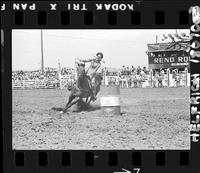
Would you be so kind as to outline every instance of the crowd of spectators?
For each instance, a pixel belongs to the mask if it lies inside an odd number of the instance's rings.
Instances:
[[[12,74],[12,80],[16,81],[19,80],[32,80],[39,79],[43,76],[41,76],[41,72],[39,71],[25,71],[19,70],[21,71],[13,71]]]
[[[140,75],[142,73],[148,74],[149,70],[148,68],[144,66],[145,67],[142,67],[138,66],[137,68],[132,65],[131,67],[127,66],[122,66],[120,73],[120,75]]]
[[[75,69],[71,68],[69,68],[63,67],[61,70],[61,75],[71,75],[75,73]]]
[[[55,85],[59,84],[62,86],[66,86],[70,83],[73,83],[75,79],[74,74],[75,76],[75,70],[76,69],[63,67],[63,68],[59,70],[55,68],[45,68],[43,73],[41,70],[31,71],[23,71],[21,70],[12,72],[12,79],[14,83],[22,81],[43,81],[49,83],[49,82],[55,84]],[[122,66],[121,70],[119,70],[116,72],[109,72],[107,68],[102,69],[102,72],[106,72],[107,73],[103,73],[107,76],[107,83],[112,83],[119,84],[122,88],[127,87],[141,87],[141,83],[149,79],[150,74],[150,70],[146,67],[141,67],[139,66],[136,68],[133,66],[128,67]],[[159,84],[160,82],[162,85],[162,82],[167,73],[167,69],[160,69],[156,71],[152,71],[153,73],[153,80]],[[172,74],[172,78],[179,82],[180,78],[179,77],[179,73],[178,69],[170,69],[170,74]],[[60,75],[59,73],[60,70]]]
[[[105,83],[109,85],[110,84],[118,85],[122,88],[141,87],[142,87],[142,84],[147,83],[144,85],[149,85],[151,82],[152,80],[154,88],[155,87],[162,87],[163,85],[167,85],[166,82],[168,80],[167,71],[169,70],[169,74],[173,75],[172,76],[172,80],[176,81],[174,85],[179,86],[180,81],[186,80],[184,79],[183,79],[185,75],[185,71],[176,69],[164,69],[151,70],[144,66],[145,67],[140,67],[139,65],[136,69],[134,66],[128,67],[122,66],[121,70],[117,73],[117,75],[113,73],[106,72],[107,76],[106,81]],[[151,75],[152,73],[152,77],[151,79]]]
[[[134,66],[129,67],[129,66],[126,67],[124,66],[123,65],[120,71],[120,74],[118,74],[122,76],[126,75],[124,76],[128,75],[126,76],[133,75],[139,75],[146,74],[146,75],[150,74],[150,68],[149,70],[146,66],[140,67],[139,65],[136,69]],[[160,68],[162,69],[152,70],[153,74],[153,75],[157,75],[162,76],[165,74],[167,74],[167,70],[169,70],[170,74],[176,75],[177,74],[181,72],[181,71],[176,68],[164,69]],[[183,69],[186,70],[186,69],[187,68]]]
[[[51,68],[47,67],[49,68],[45,68],[43,74],[41,70],[31,71],[23,71],[21,70],[12,72],[12,79],[15,80],[26,80],[45,79],[53,79],[58,78],[58,70],[55,68]],[[128,67],[130,66],[124,67],[126,66],[122,66],[121,70],[118,73],[114,72],[113,75],[116,74],[114,75],[118,74],[120,76],[140,75],[145,74],[149,74],[150,70],[146,67],[142,67],[138,66],[136,69],[134,66]],[[63,67],[60,71],[60,74],[64,76],[65,75],[71,75],[75,74],[75,70],[76,69]],[[161,69],[158,71],[154,71],[154,76],[155,74],[163,76],[162,75],[167,73],[167,70],[165,69]],[[173,70],[170,72],[174,74],[178,73],[177,70],[177,69]]]
[[[41,70],[31,71],[23,71],[21,70],[17,71],[13,71],[12,74],[12,80],[33,80],[40,79],[38,80],[47,79],[57,79],[58,77],[58,73],[56,69],[52,68],[45,68],[43,73]]]
[[[30,71],[25,71],[21,70],[15,71],[12,72],[12,79],[15,80],[31,80],[40,79],[38,80],[45,79],[58,79],[58,70],[55,68],[50,68],[48,67],[44,69],[44,72],[40,71],[42,70]],[[62,76],[67,75],[71,75],[75,73],[75,70],[73,68],[69,68],[63,67],[60,72]]]

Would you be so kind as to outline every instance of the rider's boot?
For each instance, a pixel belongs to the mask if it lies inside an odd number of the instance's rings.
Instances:
[[[98,98],[96,96],[92,95],[91,98],[92,101],[94,101]]]
[[[78,78],[77,83],[77,88],[80,89],[81,87],[81,83],[80,78]]]
[[[96,88],[95,86],[92,92],[92,100],[95,101],[97,99],[96,94]]]
[[[92,101],[95,101],[97,98],[94,94],[91,96]]]
[[[87,75],[87,77],[89,81],[89,83],[91,90],[92,95],[91,96],[91,100],[94,101],[97,99],[95,95],[95,91],[93,91],[92,87],[93,89],[92,85],[93,87],[92,82],[92,81],[90,77],[90,76]]]

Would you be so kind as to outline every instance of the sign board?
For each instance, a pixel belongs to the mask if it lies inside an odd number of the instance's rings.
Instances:
[[[190,57],[187,53],[182,51],[178,52],[179,51],[175,52],[174,51],[172,52],[159,52],[149,53],[148,61],[149,65],[149,68],[153,69],[168,68],[185,68],[183,67],[189,66],[190,58]]]

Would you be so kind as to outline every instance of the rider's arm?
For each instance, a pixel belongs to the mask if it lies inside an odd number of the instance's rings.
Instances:
[[[82,62],[86,63],[87,62],[91,62],[95,60],[95,58],[90,58],[86,59],[81,59]]]

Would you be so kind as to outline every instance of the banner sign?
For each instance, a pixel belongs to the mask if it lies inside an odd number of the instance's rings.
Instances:
[[[190,57],[187,53],[183,52],[156,52],[152,53],[149,53],[148,61],[150,69],[165,68],[183,68],[187,66],[189,66],[190,58]]]

